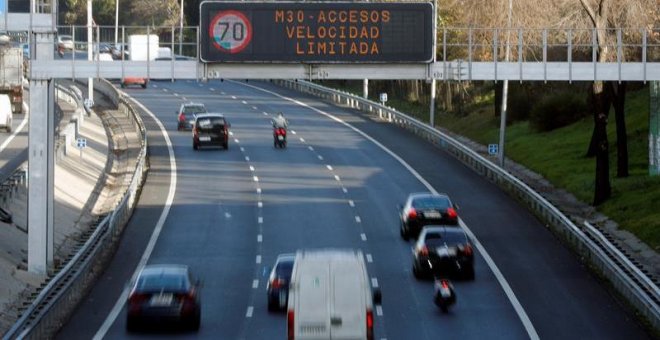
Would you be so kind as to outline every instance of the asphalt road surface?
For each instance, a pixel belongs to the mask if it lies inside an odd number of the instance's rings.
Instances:
[[[507,195],[444,152],[409,133],[356,112],[339,108],[265,82],[151,82],[148,89],[131,88],[126,91],[155,115],[143,114],[149,133],[151,169],[133,218],[127,227],[113,262],[57,338],[63,339],[162,337],[161,333],[132,334],[125,331],[126,314],[124,302],[127,284],[140,262],[186,264],[203,280],[201,328],[198,333],[181,332],[170,336],[176,338],[243,339],[270,339],[286,337],[286,315],[267,312],[265,291],[268,268],[279,254],[302,248],[335,247],[361,249],[366,256],[369,275],[383,292],[383,308],[376,311],[376,339],[523,339],[537,336],[544,339],[643,339],[649,337],[628,312],[586,268],[539,221]],[[448,193],[460,207],[459,215],[479,244],[475,259],[476,280],[454,282],[459,299],[449,314],[442,314],[432,301],[432,281],[417,281],[411,273],[413,243],[400,239],[397,207],[410,192],[429,190],[421,178],[438,191]],[[224,113],[232,125],[229,150],[209,149],[193,151],[190,131],[176,131],[176,110],[183,101],[203,102],[209,111]],[[287,149],[273,148],[270,117],[282,110],[291,122]]]

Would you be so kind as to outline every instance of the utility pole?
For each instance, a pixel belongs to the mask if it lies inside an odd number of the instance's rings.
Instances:
[[[506,119],[507,110],[508,92],[508,79],[505,79],[503,85],[500,126],[499,143],[499,147],[498,158],[500,167],[504,167],[505,153],[505,141]],[[508,0],[508,7],[507,38],[505,54],[505,61],[509,63],[510,45],[510,33],[512,17],[512,0]]]
[[[88,59],[89,61],[93,60],[93,35],[92,24],[93,20],[92,15],[92,0],[87,0],[87,45]],[[89,77],[88,80],[88,98],[93,103],[93,78]],[[74,46],[72,53],[76,54],[75,53],[75,41]]]

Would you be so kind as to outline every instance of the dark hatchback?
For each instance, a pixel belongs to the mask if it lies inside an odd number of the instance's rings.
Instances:
[[[291,277],[295,259],[295,254],[282,254],[277,257],[274,267],[271,271],[267,285],[268,311],[284,310],[287,309],[289,289],[289,284]]]
[[[411,237],[417,237],[424,226],[433,224],[452,225],[458,225],[458,220],[457,207],[446,194],[422,193],[411,193],[408,197],[404,205],[400,207],[400,234],[403,239],[407,240]]]
[[[474,279],[474,253],[473,248],[468,236],[462,228],[453,226],[425,226],[419,236],[419,238],[413,250],[413,273],[416,278],[432,276],[437,277],[446,277],[458,274],[464,278],[470,280]]]
[[[130,292],[127,303],[127,320],[126,327],[128,331],[134,331],[147,324],[165,326],[175,323],[195,331],[200,328],[201,306],[199,290],[200,286],[199,281],[193,281],[189,268],[182,265],[148,265],[141,270]]]
[[[225,149],[228,149],[229,128],[232,125],[225,119],[224,115],[216,113],[206,113],[204,114],[199,114],[196,116],[192,131],[193,137],[193,149],[196,150],[203,146],[219,146]]]

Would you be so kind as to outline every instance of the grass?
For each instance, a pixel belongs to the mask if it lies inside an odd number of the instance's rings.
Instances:
[[[640,90],[628,92],[626,100],[626,121],[628,136],[629,168],[630,177],[624,178],[616,178],[616,136],[613,110],[611,113],[608,126],[608,136],[610,143],[610,170],[612,190],[612,197],[596,209],[617,222],[621,228],[630,231],[656,251],[660,249],[660,176],[650,177],[648,171],[649,87],[645,87]],[[548,132],[540,133],[532,129],[527,122],[517,122],[506,127],[506,156],[542,175],[557,187],[566,189],[582,201],[590,203],[593,199],[595,171],[595,159],[585,157],[593,126],[592,118],[586,118],[571,125]],[[440,114],[436,112],[436,125],[465,136],[482,144],[497,143],[499,138],[499,117],[495,117],[493,111],[493,96],[484,96],[469,108],[467,115]],[[391,97],[387,105],[414,116],[423,121],[428,121],[428,106]],[[349,83],[344,90],[358,94],[362,91],[361,83]],[[376,93],[369,98],[378,101]]]

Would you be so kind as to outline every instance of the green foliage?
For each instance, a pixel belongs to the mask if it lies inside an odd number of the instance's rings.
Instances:
[[[530,116],[530,123],[533,128],[540,132],[550,131],[568,125],[577,121],[587,115],[587,107],[584,96],[586,95],[573,92],[563,92],[549,95],[541,98],[533,107]]]

